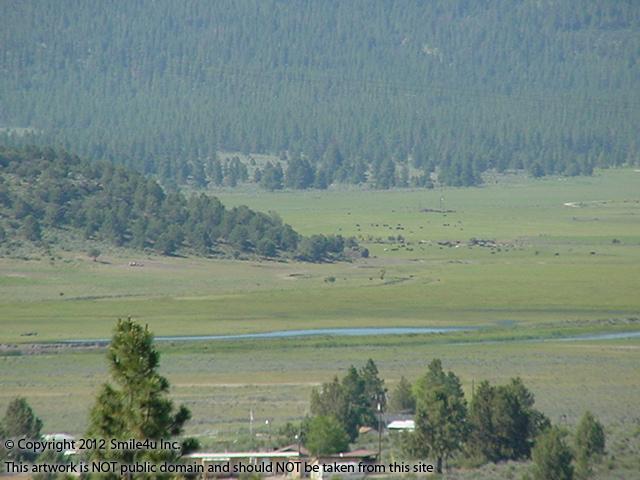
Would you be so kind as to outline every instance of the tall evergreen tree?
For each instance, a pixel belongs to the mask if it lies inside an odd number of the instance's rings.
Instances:
[[[415,439],[418,444],[423,444],[425,449],[436,462],[436,471],[442,474],[444,462],[462,448],[468,432],[466,420],[467,412],[466,402],[459,379],[453,372],[444,372],[440,360],[434,359],[429,365],[426,374],[417,381],[415,388],[416,407],[415,428]]]
[[[415,413],[415,408],[416,404],[414,395],[413,394],[411,384],[403,375],[396,386],[391,393],[389,406],[392,411],[402,413]]]
[[[511,460],[529,458],[534,439],[537,435],[549,426],[549,421],[542,413],[534,408],[534,396],[524,385],[521,379],[517,378],[511,380],[508,384],[494,387],[485,381],[480,384],[470,405],[469,422],[471,430],[467,445],[470,452],[490,461]]]
[[[130,319],[117,321],[107,355],[109,368],[113,383],[105,383],[101,388],[91,412],[88,433],[91,438],[105,439],[109,447],[111,439],[122,440],[168,440],[182,433],[185,423],[190,419],[191,413],[184,405],[176,409],[168,397],[169,387],[168,381],[158,373],[160,355],[153,345],[153,336],[149,331]],[[182,440],[181,451],[167,450],[128,450],[96,449],[91,451],[92,458],[104,460],[114,460],[130,464],[146,460],[154,462],[176,462],[183,453],[195,448],[196,442],[192,439]]]
[[[360,369],[359,374],[364,384],[364,394],[369,403],[369,410],[367,413],[367,419],[362,424],[377,428],[378,424],[377,415],[386,410],[386,405],[387,401],[386,394],[387,390],[384,384],[384,380],[380,378],[377,366],[372,359],[368,359],[365,365]]]
[[[0,423],[0,438],[17,440],[23,438],[30,440],[39,440],[41,436],[42,422],[35,414],[25,398],[15,398],[9,404],[5,413],[4,417]],[[27,460],[32,460],[37,456],[36,452],[28,451],[23,451],[18,448],[3,452],[4,446],[4,441],[0,447],[0,460],[4,458],[16,461]]]

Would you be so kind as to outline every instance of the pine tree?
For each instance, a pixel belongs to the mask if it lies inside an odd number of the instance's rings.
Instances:
[[[0,438],[16,439],[23,438],[34,440],[40,439],[41,434],[42,422],[34,413],[25,398],[15,398],[9,403],[4,417],[0,423]],[[35,452],[22,451],[16,448],[11,451],[4,453],[0,450],[0,458],[5,457],[12,460],[33,460],[36,456]],[[4,448],[3,444],[0,449]]]
[[[367,418],[362,424],[377,428],[377,420],[376,416],[378,412],[378,407],[382,411],[386,410],[386,394],[387,390],[384,384],[384,380],[380,378],[378,369],[375,363],[372,359],[368,359],[367,363],[360,370],[359,374],[364,384],[364,394],[369,404],[369,408],[367,414]]]
[[[415,413],[415,398],[412,391],[412,385],[403,375],[391,394],[390,402],[390,409],[395,412],[402,412]]]
[[[176,410],[172,401],[168,398],[169,382],[158,373],[160,355],[153,345],[153,336],[149,331],[130,319],[124,320],[119,319],[107,354],[110,372],[114,384],[107,383],[102,386],[91,412],[88,434],[91,438],[106,439],[108,445],[111,439],[124,440],[134,439],[141,440],[167,440],[182,433],[184,425],[191,415],[187,407],[181,406]],[[180,456],[196,446],[195,439],[183,440],[181,451],[165,450],[92,450],[93,459],[114,460],[127,463],[133,463],[146,460],[154,462],[167,461],[176,462]]]
[[[467,436],[466,416],[467,412],[466,403],[459,379],[453,372],[444,373],[440,360],[434,359],[429,365],[427,373],[416,383],[415,390],[416,406],[415,433],[416,441],[424,445],[424,450],[429,452],[436,461],[436,469],[439,474],[443,472],[443,462],[460,449]]]
[[[8,406],[3,419],[0,425],[0,430],[6,438],[17,438],[21,437],[29,439],[39,439],[42,426],[42,422],[35,414],[25,398],[20,397],[12,400]]]

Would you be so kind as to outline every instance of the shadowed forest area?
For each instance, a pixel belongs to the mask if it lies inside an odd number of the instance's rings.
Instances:
[[[481,174],[488,170],[526,169],[532,176],[592,174],[593,168],[639,163],[638,129],[640,54],[640,9],[635,1],[440,1],[349,2],[223,1],[216,2],[126,1],[104,3],[28,1],[3,1],[0,23],[0,142],[10,144],[62,145],[87,157],[109,160],[157,176],[168,185],[191,183],[200,187],[254,182],[268,189],[326,187],[336,183],[366,184],[380,188],[432,185],[432,172],[447,185],[475,185],[482,182]],[[252,157],[226,161],[218,156],[220,151],[272,154],[272,161],[261,164]]]

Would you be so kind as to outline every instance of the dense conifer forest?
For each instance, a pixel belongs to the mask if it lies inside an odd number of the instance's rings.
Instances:
[[[344,258],[345,250],[358,255],[362,254],[354,240],[332,235],[301,236],[274,213],[260,213],[243,206],[227,209],[217,198],[200,194],[188,198],[178,192],[166,192],[157,182],[121,165],[115,166],[108,162],[91,162],[62,151],[32,147],[16,150],[0,147],[0,243],[15,244],[21,242],[42,243],[44,229],[64,229],[79,232],[88,240],[101,240],[117,246],[154,250],[159,254],[168,255],[185,252],[200,255],[221,255],[237,257],[250,254],[268,257],[294,257],[307,261],[318,262]]]
[[[255,182],[268,189],[326,187],[336,183],[367,184],[376,188],[429,185],[435,179],[450,185],[476,185],[486,170],[525,169],[533,176],[590,174],[594,168],[638,163],[640,112],[640,4],[634,0],[490,0],[480,1],[458,0],[371,2],[253,0],[100,2],[5,0],[0,6],[0,143],[60,145],[81,155],[125,165],[169,183],[193,183],[199,186]],[[269,153],[279,160],[254,166],[244,159],[233,164],[220,160],[218,152]]]

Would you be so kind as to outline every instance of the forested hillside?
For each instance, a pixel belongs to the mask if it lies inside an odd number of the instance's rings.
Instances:
[[[267,214],[253,211],[245,206],[228,209],[216,198],[200,195],[187,198],[180,193],[166,193],[157,182],[125,167],[105,162],[90,162],[60,150],[32,148],[13,150],[0,147],[0,244],[7,243],[11,249],[21,242],[42,243],[44,229],[65,229],[80,232],[88,240],[98,240],[138,249],[152,249],[163,255],[185,252],[203,255],[227,255],[256,254],[269,257],[287,256],[309,261],[321,261],[344,258],[345,248],[360,255],[355,240],[334,236],[315,235],[310,237],[302,237],[274,213]]]
[[[62,144],[81,155],[121,163],[169,182],[221,185],[224,166],[215,155],[221,151],[275,154],[281,159],[273,164],[259,166],[227,183],[255,181],[268,188],[325,188],[334,182],[367,183],[378,188],[429,185],[431,172],[437,171],[439,180],[452,185],[474,185],[484,170],[526,169],[532,174],[589,174],[594,167],[638,163],[640,123],[640,3],[635,0],[494,0],[374,1],[370,2],[261,0],[94,2],[27,0],[3,0],[0,4],[0,122],[2,143]]]

